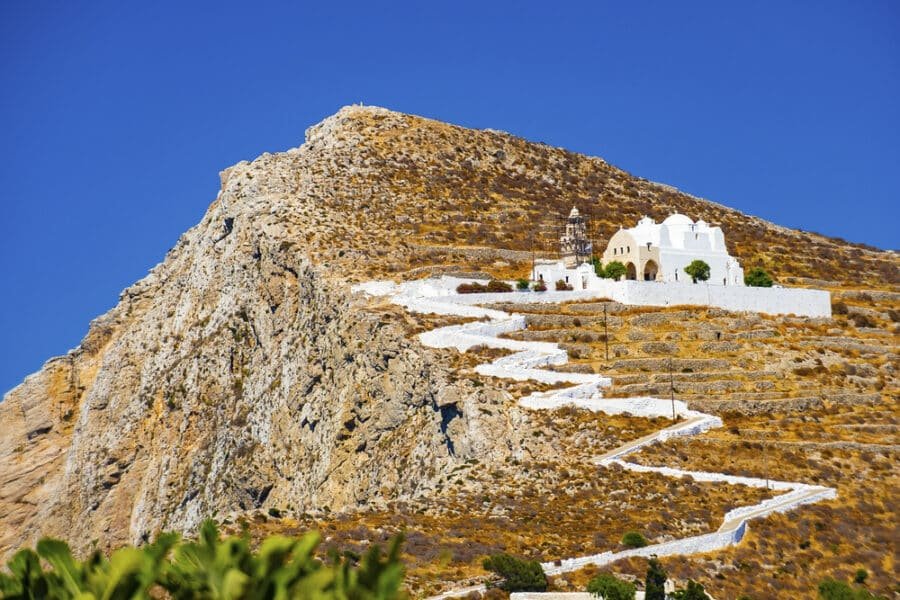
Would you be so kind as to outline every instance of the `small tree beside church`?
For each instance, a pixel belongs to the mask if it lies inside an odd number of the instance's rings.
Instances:
[[[610,279],[617,280],[626,274],[626,268],[624,264],[618,261],[612,261],[606,265],[601,276]]]
[[[747,286],[756,287],[771,287],[773,284],[773,279],[765,270],[759,267],[755,267],[745,276],[744,281]]]
[[[693,260],[684,270],[692,279],[694,284],[698,281],[705,281],[709,279],[710,273],[710,266],[705,262],[701,260]]]

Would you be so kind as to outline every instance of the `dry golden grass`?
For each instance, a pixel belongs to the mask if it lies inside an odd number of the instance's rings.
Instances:
[[[724,513],[737,506],[757,502],[767,496],[764,490],[734,486],[720,486],[675,480],[653,474],[636,474],[584,465],[543,462],[520,462],[484,470],[477,462],[447,476],[447,486],[438,497],[425,504],[397,504],[384,510],[315,517],[290,514],[289,518],[252,525],[254,537],[274,532],[289,534],[308,529],[322,530],[327,547],[360,551],[369,543],[383,541],[402,530],[406,532],[405,556],[408,567],[407,584],[417,595],[431,593],[487,575],[480,566],[482,558],[500,551],[545,561],[621,548],[619,541],[626,531],[637,530],[654,542],[716,530]],[[665,508],[660,511],[660,501],[665,498]]]

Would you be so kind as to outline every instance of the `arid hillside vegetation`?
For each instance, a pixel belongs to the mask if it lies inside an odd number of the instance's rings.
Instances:
[[[389,274],[461,268],[488,268],[502,275],[506,263],[527,263],[533,250],[540,256],[554,257],[559,226],[574,204],[592,218],[591,234],[598,254],[619,226],[631,226],[644,214],[660,220],[675,211],[722,226],[729,249],[746,267],[763,266],[779,280],[794,277],[895,287],[900,281],[895,254],[807,232],[788,229],[632,175],[601,160],[494,131],[467,129],[428,119],[369,107],[347,107],[307,132],[304,166],[296,171],[297,186],[310,203],[298,207],[319,226],[306,229],[305,236],[319,259],[352,267],[351,278],[362,279]],[[250,166],[284,160],[297,154],[262,156]]]

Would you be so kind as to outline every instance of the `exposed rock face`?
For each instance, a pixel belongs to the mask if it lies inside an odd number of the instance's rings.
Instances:
[[[78,350],[54,360],[7,395],[0,408],[4,432],[0,444],[0,551],[6,552],[40,535],[58,535],[83,548],[94,539],[105,545],[139,541],[164,528],[189,530],[209,515],[262,506],[338,509],[426,492],[444,470],[467,457],[504,456],[508,435],[483,435],[481,427],[504,433],[505,421],[486,423],[465,405],[490,391],[465,389],[466,383],[448,383],[446,371],[398,326],[360,309],[361,298],[350,298],[346,287],[329,279],[322,266],[312,266],[303,251],[303,228],[292,228],[290,214],[296,214],[296,173],[288,167],[303,156],[297,152],[224,171],[222,192],[201,223],[184,235],[162,264],[122,294],[118,306],[94,322]]]

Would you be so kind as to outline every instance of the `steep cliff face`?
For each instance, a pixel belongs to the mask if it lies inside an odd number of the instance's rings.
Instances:
[[[486,423],[464,406],[483,392],[449,381],[446,370],[397,326],[362,308],[363,298],[351,298],[346,287],[331,281],[325,265],[312,265],[304,252],[303,228],[290,225],[299,218],[293,154],[242,164],[223,173],[222,191],[201,223],[183,236],[164,261],[144,279],[122,293],[118,306],[94,322],[81,346],[64,358],[55,359],[7,395],[0,408],[5,433],[0,441],[1,545],[6,551],[42,533],[61,536],[84,548],[93,539],[106,546],[145,538],[162,528],[189,530],[209,515],[268,505],[337,509],[425,493],[443,471],[466,457],[508,453],[506,438],[472,434],[481,427],[504,428],[503,422]],[[503,446],[487,447],[490,439],[504,439]]]

